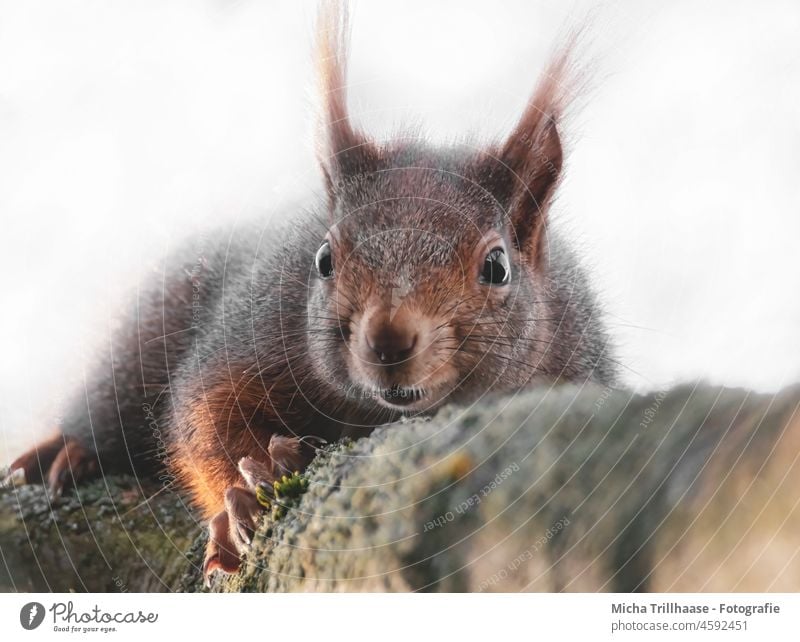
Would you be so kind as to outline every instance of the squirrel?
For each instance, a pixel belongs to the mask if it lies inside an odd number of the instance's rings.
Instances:
[[[569,246],[546,224],[549,207],[562,176],[563,158],[560,124],[570,97],[571,48],[566,46],[553,57],[515,128],[505,141],[480,148],[464,145],[436,146],[418,138],[400,136],[378,144],[353,125],[347,109],[346,77],[348,14],[339,3],[327,3],[318,17],[317,58],[322,100],[319,160],[326,189],[278,227],[257,222],[204,241],[202,250],[187,248],[168,257],[119,327],[109,347],[67,409],[57,434],[12,462],[6,483],[45,483],[53,496],[93,476],[130,472],[147,477],[168,471],[210,523],[203,571],[206,581],[214,571],[236,572],[263,509],[254,491],[308,465],[321,442],[362,435],[406,415],[431,414],[444,404],[474,403],[487,394],[510,393],[551,380],[592,380],[611,385],[617,370],[596,297]]]

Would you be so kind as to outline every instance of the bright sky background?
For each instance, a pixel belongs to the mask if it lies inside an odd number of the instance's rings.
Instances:
[[[553,222],[576,240],[602,292],[632,385],[650,388],[701,378],[715,383],[769,390],[800,380],[800,106],[800,5],[796,2],[578,2],[513,0],[502,2],[362,2],[355,5],[351,103],[356,120],[379,137],[411,119],[438,141],[469,133],[491,138],[509,130],[530,92],[553,41],[565,25],[592,16],[588,50],[596,71],[594,88],[571,127],[570,157]],[[161,252],[203,222],[248,216],[264,209],[285,217],[280,203],[319,185],[313,154],[313,80],[310,54],[315,3],[236,0],[46,2],[1,0],[0,13],[0,461],[33,432],[51,427],[60,396],[80,387],[84,362],[119,301],[151,254]]]

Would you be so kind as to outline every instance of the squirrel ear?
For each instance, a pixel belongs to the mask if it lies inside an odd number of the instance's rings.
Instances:
[[[561,177],[563,162],[563,150],[558,130],[558,124],[563,114],[568,98],[566,73],[569,69],[569,48],[565,48],[551,63],[533,94],[522,117],[498,153],[497,158],[502,166],[498,200],[506,207],[512,228],[512,237],[519,250],[537,257],[544,226],[546,212]]]
[[[321,108],[319,128],[318,157],[325,179],[331,205],[335,204],[336,194],[346,179],[368,171],[373,167],[376,152],[371,142],[352,126],[348,113],[346,84],[349,25],[347,5],[337,0],[321,3],[317,24],[316,59],[320,89]]]

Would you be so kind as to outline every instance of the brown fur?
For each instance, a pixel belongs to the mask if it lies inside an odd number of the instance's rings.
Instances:
[[[461,144],[438,148],[413,137],[399,137],[382,145],[370,140],[353,125],[347,108],[346,75],[348,16],[339,2],[325,3],[319,19],[317,48],[323,107],[319,151],[327,198],[299,211],[288,226],[239,229],[215,239],[188,260],[182,253],[172,257],[114,341],[110,357],[101,362],[83,396],[78,396],[62,430],[73,443],[59,461],[71,463],[75,479],[96,473],[90,457],[98,458],[104,472],[153,473],[154,463],[166,464],[212,524],[206,568],[232,569],[231,549],[245,546],[253,515],[252,488],[308,464],[314,452],[309,436],[332,440],[345,434],[361,435],[404,414],[432,413],[445,403],[471,403],[488,393],[511,393],[546,379],[614,380],[615,371],[595,298],[572,254],[546,226],[550,202],[561,177],[563,154],[559,129],[570,92],[569,46],[556,55],[507,141],[479,150]],[[510,279],[491,283],[482,275],[493,250],[501,252]],[[332,272],[326,275],[316,264],[316,253],[328,247]],[[167,461],[161,462],[157,443],[166,442]],[[83,456],[95,442],[99,452]]]
[[[177,414],[178,437],[173,446],[174,469],[181,483],[192,495],[196,504],[201,507],[205,516],[209,519],[224,508],[224,494],[226,489],[242,482],[238,464],[243,457],[254,457],[261,461],[271,461],[270,441],[275,432],[264,427],[280,423],[278,419],[270,420],[273,404],[282,407],[288,405],[288,396],[295,392],[274,384],[265,394],[263,381],[240,368],[240,376],[232,376],[236,369],[232,368],[230,377],[225,377],[210,387],[198,390],[195,398]],[[301,447],[294,449],[284,448],[278,455],[299,464]]]

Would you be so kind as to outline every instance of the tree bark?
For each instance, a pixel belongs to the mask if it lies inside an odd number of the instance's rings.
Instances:
[[[367,439],[340,442],[323,450],[308,470],[309,489],[280,518],[266,512],[238,576],[214,576],[212,591],[644,591],[800,591],[800,560],[796,535],[800,530],[800,423],[798,386],[773,395],[704,386],[685,386],[645,395],[594,387],[559,386],[486,401],[469,408],[444,408],[433,420],[412,420],[381,427]],[[50,509],[41,488],[7,490],[0,498],[0,583],[5,590],[203,590],[200,572],[205,533],[179,498],[166,490],[146,504],[131,479],[92,483]]]
[[[83,486],[52,502],[41,485],[24,486],[0,492],[0,591],[47,591],[136,592],[177,590],[189,564],[187,553],[194,539],[203,529],[180,498],[170,491],[149,483],[141,488],[134,478],[110,477]]]

